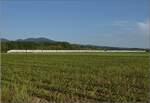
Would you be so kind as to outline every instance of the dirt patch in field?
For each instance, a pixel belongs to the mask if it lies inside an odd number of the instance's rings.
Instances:
[[[29,103],[51,103],[47,101],[47,100],[39,98],[34,96],[35,97],[31,97],[29,100]]]

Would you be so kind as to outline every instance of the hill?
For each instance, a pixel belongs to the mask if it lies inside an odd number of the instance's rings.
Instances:
[[[1,43],[2,42],[6,42],[10,40],[4,38],[0,38]]]
[[[51,42],[49,43],[53,42],[57,42],[56,41],[42,37],[38,38],[32,38],[22,39],[18,39],[15,41],[26,42]]]
[[[68,42],[56,41],[46,38],[42,37],[38,38],[30,38],[24,39],[10,40],[3,38],[1,38],[1,52],[7,52],[8,50],[17,49],[22,50],[26,49],[27,51],[27,49],[34,50],[40,49],[47,50],[146,50],[148,49],[138,48],[131,48],[115,47],[104,46],[88,45],[76,44],[72,44]]]

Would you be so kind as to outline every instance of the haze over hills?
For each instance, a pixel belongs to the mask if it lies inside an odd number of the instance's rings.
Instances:
[[[41,49],[52,50],[56,50],[54,49],[59,50],[59,49],[62,50],[147,50],[147,48],[133,48],[117,47],[102,46],[92,45],[87,45],[77,44],[73,44],[68,42],[62,41],[58,41],[52,40],[44,37],[40,37],[38,38],[28,38],[24,39],[10,40],[3,38],[1,38],[1,51],[6,52],[7,50],[14,49]]]
[[[21,39],[17,39],[16,41],[29,42],[47,42],[51,43],[52,42],[57,42],[55,41],[44,37],[41,37],[37,38],[31,38]]]
[[[1,37],[0,41],[3,42],[10,41],[8,39],[2,38]]]

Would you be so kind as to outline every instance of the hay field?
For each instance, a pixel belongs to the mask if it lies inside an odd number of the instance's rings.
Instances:
[[[1,89],[2,97],[1,95],[2,102],[11,103],[27,103],[25,102],[34,103],[44,103],[53,102],[57,103],[62,102],[80,102],[84,103],[91,102],[95,103],[96,102],[138,102],[136,101],[143,102],[147,102],[149,97],[148,93],[149,89],[149,53],[33,53],[28,54],[24,53],[15,53],[13,54],[1,54],[2,59],[1,60]]]

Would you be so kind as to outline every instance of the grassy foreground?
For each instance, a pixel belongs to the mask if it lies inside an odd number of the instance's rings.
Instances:
[[[1,54],[2,59],[1,60],[1,85],[1,94],[2,92],[1,98],[2,102],[11,103],[33,103],[64,102],[86,102],[84,103],[91,102],[96,102],[100,101],[111,102],[115,101],[116,102],[148,102],[149,97],[148,93],[149,89],[149,57],[148,53],[51,53],[47,54]]]

